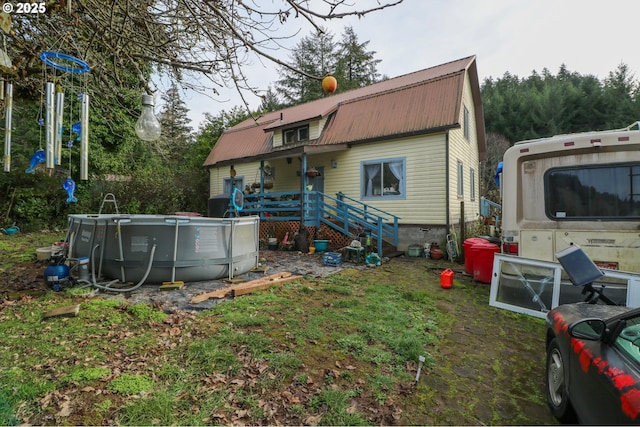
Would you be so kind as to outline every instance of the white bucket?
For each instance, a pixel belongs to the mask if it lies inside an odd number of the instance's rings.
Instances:
[[[51,256],[52,252],[52,248],[50,247],[42,247],[36,249],[37,261],[42,261],[49,260]]]

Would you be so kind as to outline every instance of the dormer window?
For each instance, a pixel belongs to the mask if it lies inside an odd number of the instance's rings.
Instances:
[[[283,138],[284,144],[293,144],[298,142],[307,141],[309,140],[309,126],[307,125],[283,130]]]

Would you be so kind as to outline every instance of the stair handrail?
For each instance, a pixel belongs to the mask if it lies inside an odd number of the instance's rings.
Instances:
[[[390,241],[394,246],[398,246],[398,231],[399,217],[383,210],[356,200],[340,192],[334,197],[321,193],[316,193],[316,217],[314,221],[318,226],[322,223],[347,235],[352,235],[350,228],[357,228],[369,232],[372,238],[376,240],[378,254],[382,254],[383,240]],[[338,225],[330,220],[332,218],[340,222],[342,226]],[[336,203],[334,207],[330,202]]]

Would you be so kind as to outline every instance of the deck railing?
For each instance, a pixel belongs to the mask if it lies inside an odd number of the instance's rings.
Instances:
[[[248,194],[244,196],[244,206],[239,215],[258,215],[262,221],[301,221],[301,213],[304,219],[304,225],[319,227],[322,223],[349,236],[370,235],[372,240],[376,240],[378,254],[382,254],[383,240],[398,246],[398,229],[399,217],[385,211],[366,204],[340,193],[333,197],[317,191],[306,191],[303,195],[304,202],[301,206],[300,192],[276,192]],[[233,208],[229,211],[234,214]]]

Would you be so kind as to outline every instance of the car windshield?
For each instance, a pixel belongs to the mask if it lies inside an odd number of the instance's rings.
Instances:
[[[640,363],[640,315],[626,320],[626,324],[616,339],[615,343],[615,347],[636,362]]]

